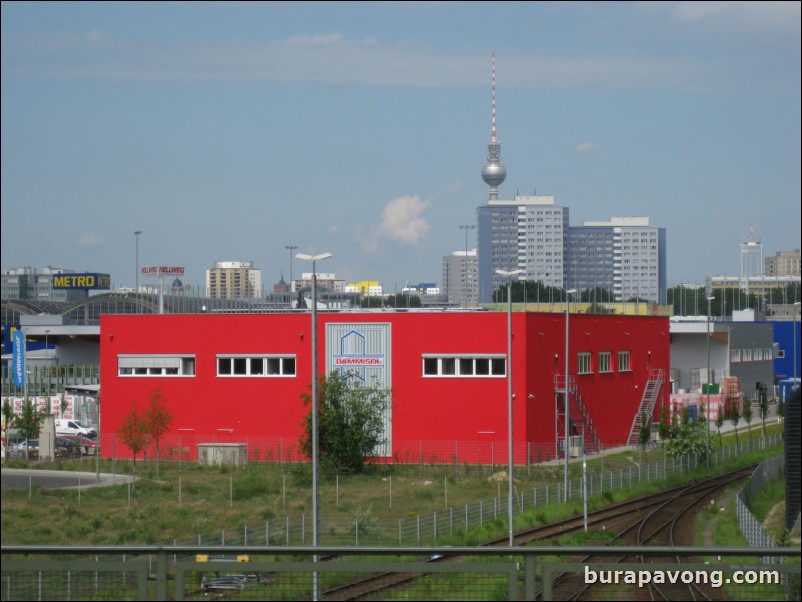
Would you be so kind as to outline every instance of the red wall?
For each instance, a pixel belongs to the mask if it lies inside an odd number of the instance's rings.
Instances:
[[[309,313],[282,314],[118,315],[101,317],[101,376],[102,446],[105,453],[126,457],[129,453],[114,436],[134,399],[144,408],[153,389],[160,388],[174,414],[172,439],[180,435],[183,448],[194,448],[193,443],[217,441],[250,442],[271,437],[282,452],[271,452],[273,460],[297,444],[306,407],[300,399],[311,383],[311,318]],[[318,313],[318,367],[325,369],[325,323],[391,323],[393,453],[399,461],[418,461],[421,451],[426,461],[505,461],[508,425],[507,378],[442,378],[422,377],[422,354],[507,354],[507,314],[503,312],[432,312],[378,313]],[[608,445],[626,441],[650,368],[669,370],[668,318],[580,315],[570,317],[571,374],[577,374],[576,352],[593,351],[595,369],[596,351],[611,351],[630,350],[632,358],[632,372],[583,375],[575,377],[583,398],[603,441]],[[543,449],[543,456],[554,449],[554,375],[564,373],[565,314],[513,313],[513,370],[516,461],[524,461],[528,443]],[[283,378],[216,378],[216,354],[280,353],[296,355],[296,376]],[[117,354],[195,354],[196,377],[120,377],[117,373]]]

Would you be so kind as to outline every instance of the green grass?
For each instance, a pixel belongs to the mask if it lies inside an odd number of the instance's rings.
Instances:
[[[245,468],[203,467],[189,463],[161,462],[158,477],[153,463],[139,460],[135,472],[142,479],[132,488],[125,485],[85,489],[81,491],[60,489],[4,490],[2,498],[2,540],[3,544],[146,544],[197,541],[198,534],[206,535],[290,517],[311,513],[311,491],[308,465],[252,463]],[[321,505],[324,522],[333,521],[342,530],[352,529],[356,519],[364,529],[375,528],[376,521],[422,515],[462,505],[506,495],[506,485],[488,480],[493,467],[457,465],[371,465],[366,474],[346,477],[324,476],[321,482]],[[682,482],[697,480],[717,471],[757,461],[780,453],[777,449],[746,453],[728,465],[695,471],[690,474],[609,491],[589,498],[589,510]],[[539,496],[537,510],[516,515],[516,528],[545,523],[583,512],[579,500],[568,505],[555,503],[556,487],[547,506]],[[519,492],[562,482],[563,466],[515,467],[516,488]],[[641,461],[639,452],[628,451],[588,461],[588,472],[634,470]],[[455,533],[449,545],[472,545],[506,534],[506,520],[499,518],[467,533]],[[94,460],[78,462],[34,463],[35,468],[94,471]],[[128,461],[100,460],[100,472],[133,473],[133,465]],[[664,451],[660,448],[643,453],[644,461],[663,461]],[[571,466],[571,479],[577,479],[582,464],[574,461]]]

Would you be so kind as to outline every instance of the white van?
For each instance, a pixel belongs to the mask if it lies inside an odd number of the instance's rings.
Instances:
[[[91,438],[95,437],[97,433],[94,428],[79,420],[57,419],[56,418],[55,423],[56,434],[81,435]]]

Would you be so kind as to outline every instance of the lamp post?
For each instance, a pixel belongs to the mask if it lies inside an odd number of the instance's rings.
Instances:
[[[710,405],[710,392],[711,386],[710,369],[710,331],[711,309],[711,302],[714,298],[712,295],[707,298],[707,312],[706,327],[707,351],[707,420],[707,465],[709,468],[710,462],[711,434],[710,427],[710,418],[711,414]],[[718,411],[721,411],[720,406]]]
[[[290,257],[290,281],[289,290],[290,306],[292,309],[292,303],[293,281],[293,253],[298,247],[294,245],[285,245],[285,249],[289,251]]]
[[[134,232],[136,244],[136,261],[135,292],[138,293],[139,291],[139,237],[143,231],[139,230]]]
[[[47,395],[48,399],[47,402],[48,408],[50,402],[49,400],[51,388],[51,377],[49,363],[49,358],[48,337],[50,330],[45,330],[45,368],[47,371]]]
[[[798,301],[793,304],[794,317],[793,330],[793,376],[792,391],[798,387],[797,380],[797,339],[796,335],[797,315],[799,312],[801,302]]]
[[[495,273],[500,275],[509,277],[507,288],[508,311],[507,322],[508,345],[507,360],[508,400],[508,512],[509,534],[509,547],[514,546],[514,512],[513,499],[514,495],[513,468],[514,459],[513,452],[513,436],[514,432],[513,413],[513,398],[512,341],[512,314],[511,291],[512,277],[524,273],[524,269],[508,270],[495,269]]]
[[[569,378],[569,329],[570,299],[569,295],[575,294],[577,289],[568,289],[566,293],[565,341],[565,370],[564,393],[564,493],[564,501],[567,503],[569,495],[569,428],[570,417],[569,400],[570,393]]]
[[[325,253],[313,256],[299,253],[296,258],[312,262],[312,306],[311,310],[312,328],[312,392],[311,407],[312,453],[312,508],[313,520],[312,529],[313,547],[319,547],[320,516],[319,499],[319,456],[318,425],[317,342],[317,310],[316,287],[316,261],[331,258],[332,253]],[[319,573],[313,572],[313,600],[319,600],[321,596]],[[316,553],[313,558],[314,563],[319,561],[319,557]]]
[[[459,228],[465,231],[465,256],[463,264],[464,268],[462,276],[462,297],[466,307],[468,307],[468,302],[467,298],[468,292],[468,276],[469,272],[468,249],[468,230],[475,229],[476,225],[460,225]]]

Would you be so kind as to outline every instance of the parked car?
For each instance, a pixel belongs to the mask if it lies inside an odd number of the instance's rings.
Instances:
[[[80,443],[80,441],[70,436],[57,436],[55,440],[55,458],[80,458],[83,452],[83,448]]]
[[[83,436],[77,435],[59,435],[57,438],[72,441],[81,448],[82,455],[94,455],[99,447],[98,442]]]
[[[60,419],[56,419],[55,422],[56,433],[58,436],[63,435],[79,435],[92,438],[96,437],[97,433],[94,428],[79,420]]]
[[[27,440],[22,439],[19,443],[15,444],[12,450],[12,455],[18,458],[25,458],[26,456],[30,459],[34,459],[38,458],[39,446],[39,440],[35,438]]]

